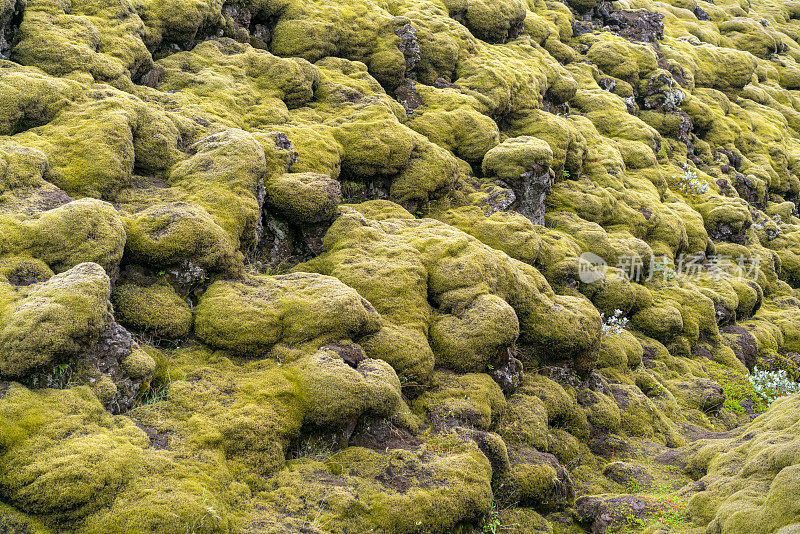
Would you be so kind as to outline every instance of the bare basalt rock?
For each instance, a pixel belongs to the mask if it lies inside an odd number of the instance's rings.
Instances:
[[[227,21],[227,26],[224,32],[226,36],[233,38],[242,42],[248,42],[255,48],[267,49],[272,37],[274,22],[259,16],[251,10],[248,5],[229,4],[225,4],[222,11],[223,17]]]
[[[207,273],[202,267],[186,259],[179,265],[166,269],[166,273],[171,277],[173,284],[181,295],[187,296],[203,282],[207,279]]]
[[[516,201],[516,196],[512,189],[490,186],[487,190],[488,195],[479,206],[483,212],[484,216],[488,217],[498,212],[506,211],[512,207]]]
[[[663,38],[664,27],[663,22],[664,14],[646,10],[617,10],[613,8],[611,2],[602,2],[596,6],[584,16],[584,20],[603,27],[609,31],[631,40],[645,42],[655,42]],[[591,31],[586,25],[577,23],[578,35]]]
[[[746,240],[746,229],[737,229],[728,224],[723,223],[716,226],[708,232],[710,238],[716,242],[728,242],[743,245]]]
[[[489,374],[500,387],[507,396],[514,393],[523,380],[523,365],[518,359],[514,357],[514,352],[512,348],[508,348],[495,364],[489,366]]]
[[[421,55],[416,29],[410,23],[406,23],[403,27],[396,29],[395,33],[400,37],[401,41],[398,47],[405,57],[406,67],[406,77],[413,77],[413,72],[417,65],[421,59]]]
[[[529,219],[535,224],[544,225],[545,202],[547,194],[552,187],[553,183],[552,175],[549,169],[534,165],[529,171],[521,175],[521,180],[512,186],[519,201],[517,211]]]
[[[278,271],[287,269],[297,264],[315,257],[323,251],[323,239],[332,221],[324,221],[319,223],[300,226],[292,224],[265,212],[263,219],[263,228],[260,241],[252,256],[254,262]]]
[[[703,9],[699,6],[696,6],[693,11],[698,20],[705,21],[711,20],[709,14]]]
[[[766,198],[766,192],[758,192],[758,188],[752,176],[735,172],[736,175],[734,183],[734,187],[738,193],[740,197],[744,199],[749,203],[757,207],[764,208],[763,202],[758,199],[762,198]]]
[[[114,384],[114,394],[101,399],[108,410],[115,414],[125,412],[132,408],[142,392],[147,389],[154,370],[154,363],[148,355],[141,351],[129,332],[119,324],[112,323],[101,335],[98,341],[85,357],[80,359],[76,365],[76,375],[92,384],[109,380]]]
[[[413,80],[407,79],[404,84],[399,86],[395,91],[396,98],[404,108],[408,117],[412,117],[415,109],[422,105],[422,100],[415,88],[415,83]]]
[[[26,0],[17,0],[7,5],[6,9],[0,12],[0,60],[9,59],[14,42],[15,37],[23,17],[23,13],[26,6]]]

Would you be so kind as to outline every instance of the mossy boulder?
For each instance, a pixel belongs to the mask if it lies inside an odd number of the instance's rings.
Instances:
[[[501,502],[518,503],[527,506],[531,506],[543,513],[563,509],[571,505],[575,495],[572,481],[568,473],[553,455],[539,452],[534,449],[512,447],[509,451],[509,469],[495,485],[495,492]]]
[[[0,382],[0,531],[93,533],[172,532],[466,533],[481,529],[515,532],[577,532],[669,527],[680,506],[663,517],[663,503],[689,503],[678,524],[711,534],[797,530],[796,414],[791,396],[764,413],[745,369],[783,369],[796,379],[800,346],[800,222],[795,205],[800,191],[799,7],[791,2],[542,2],[531,0],[139,0],[114,3],[0,0],[0,58],[0,147],[0,376],[20,383]],[[608,319],[618,311],[631,321],[620,331]],[[268,262],[293,274],[258,275]],[[585,252],[603,260],[586,270]],[[660,495],[663,484],[678,494]]]
[[[234,241],[204,208],[183,202],[167,204],[156,204],[123,219],[127,238],[125,254],[129,261],[138,263],[158,269],[179,266],[186,261],[206,270],[213,272],[237,271],[243,259],[236,249]]]
[[[484,295],[476,299],[465,309],[454,308],[452,312],[435,318],[430,330],[431,345],[441,365],[460,372],[479,372],[485,370],[486,366],[499,363],[505,354],[515,342],[519,334],[519,323],[513,308],[502,299],[493,295]]]
[[[11,378],[21,378],[31,371],[68,362],[91,347],[97,340],[110,319],[108,300],[110,296],[110,284],[108,276],[99,264],[83,263],[42,283],[29,286],[3,311],[3,327],[0,331],[0,375]]]
[[[421,530],[438,534],[446,533],[465,518],[477,518],[490,510],[492,497],[491,486],[491,465],[472,441],[449,434],[430,443],[430,453],[412,450],[396,449],[376,451],[360,447],[350,447],[339,452],[324,461],[300,460],[292,463],[272,479],[266,491],[259,496],[258,512],[253,514],[251,524],[274,533],[302,528],[304,515],[318,509],[321,503],[327,503],[321,520],[327,525],[326,530],[332,532],[366,532],[377,529],[388,529],[399,534],[412,534]],[[358,514],[352,514],[351,505],[367,497]]]
[[[226,349],[239,354],[257,356],[265,354],[276,344],[296,345],[309,344],[319,346],[329,341],[358,338],[377,331],[381,324],[381,318],[372,305],[351,288],[331,277],[299,272],[292,274],[275,276],[251,275],[241,282],[220,281],[211,285],[201,298],[196,310],[195,327],[198,338],[212,346]]]
[[[395,372],[387,363],[380,360],[364,359],[357,363],[346,362],[333,350],[324,348],[317,353],[296,363],[300,388],[304,399],[305,409],[305,423],[317,427],[342,428],[364,416],[368,416],[377,419],[391,416],[401,403],[400,382]]]
[[[123,324],[133,329],[147,332],[159,336],[169,338],[181,338],[186,336],[190,333],[193,322],[192,311],[186,301],[179,296],[171,285],[161,282],[148,286],[141,286],[134,283],[123,283],[115,286],[112,292],[112,300],[117,320]]]
[[[501,2],[489,2],[485,1],[467,2],[467,8],[464,17],[465,24],[477,37],[491,41],[501,41],[507,38],[521,26],[526,16],[525,4],[518,0],[505,0]]]
[[[476,373],[457,375],[447,372],[436,372],[433,378],[434,389],[425,393],[414,401],[412,408],[415,412],[428,419],[437,428],[446,429],[457,425],[461,425],[482,430],[489,430],[500,420],[506,409],[506,400],[501,389],[488,374]]]
[[[488,151],[495,147],[499,142],[499,128],[493,119],[478,111],[483,108],[475,97],[461,93],[454,89],[444,89],[416,84],[415,88],[423,105],[416,108],[407,125],[438,145],[450,151],[463,160],[473,163],[479,163]]]
[[[547,142],[533,137],[524,136],[522,137],[508,139],[487,153],[482,164],[484,174],[488,177],[496,177],[504,181],[514,183],[519,181],[522,175],[533,170],[538,166],[542,169],[534,174],[541,175],[550,167],[553,160],[553,155]]]
[[[263,179],[266,172],[266,156],[261,144],[247,132],[231,128],[213,134],[203,138],[186,149],[190,157],[170,167],[168,176],[169,184],[180,188],[188,193],[187,199],[195,206],[208,212],[216,225],[225,230],[234,249],[248,250],[254,247],[259,238],[258,233],[261,212]]]
[[[518,317],[521,341],[532,346],[531,356],[545,360],[579,358],[581,369],[590,369],[599,338],[599,314],[581,298],[555,295],[542,276],[533,268],[485,246],[474,238],[438,221],[403,219],[372,220],[353,210],[338,218],[326,235],[324,254],[300,267],[334,276],[355,288],[373,304],[385,320],[383,329],[365,342],[364,347],[369,356],[387,360],[400,374],[426,379],[433,365],[433,353],[428,342],[428,332],[434,317],[432,303],[440,314],[461,315],[468,305],[477,299],[475,313],[503,316],[505,322],[500,337],[494,340],[496,328],[491,321],[471,322],[480,325],[486,332],[474,332],[474,341],[482,346],[503,346],[514,334],[513,321],[507,321],[511,310],[498,302],[503,299]],[[436,341],[441,352],[448,343],[464,344],[462,340],[437,334]],[[565,328],[552,329],[546,326],[551,321],[559,321]],[[391,288],[383,282],[390,276],[395,282]],[[461,350],[447,349],[445,358]],[[482,272],[494,272],[493,278],[486,279]],[[358,249],[359,259],[354,262],[353,251]],[[494,295],[500,299],[487,299],[481,295]],[[391,257],[391,262],[381,259]]]
[[[110,276],[116,276],[127,239],[121,217],[110,204],[87,198],[65,204],[58,208],[42,213],[40,217],[30,223],[34,228],[35,236],[31,251],[34,256],[43,260],[56,272],[63,272],[81,263],[93,262],[103,267]]]
[[[753,527],[750,521],[760,521],[771,530],[777,530],[797,521],[797,512],[790,503],[790,497],[794,492],[793,474],[796,470],[796,460],[790,451],[794,446],[794,438],[789,437],[796,423],[795,397],[789,397],[775,403],[768,412],[754,421],[742,438],[729,439],[720,444],[705,441],[694,455],[699,460],[713,457],[715,451],[719,456],[707,464],[707,473],[702,480],[708,484],[704,489],[693,491],[687,507],[691,516],[712,531],[745,532]],[[778,445],[763,447],[764,440],[777,440]]]
[[[11,385],[0,401],[0,425],[4,437],[0,449],[4,461],[0,470],[0,486],[3,492],[16,507],[27,513],[52,515],[75,520],[110,503],[114,498],[114,490],[118,490],[131,476],[141,457],[141,452],[147,438],[132,422],[114,418],[108,414],[88,388],[82,387],[64,391],[46,389],[35,392],[18,385]]]
[[[265,201],[270,208],[293,223],[300,225],[319,223],[332,220],[336,215],[341,193],[340,186],[338,182],[328,177],[311,173],[285,173],[265,181]]]
[[[526,445],[541,450],[546,450],[548,446],[547,439],[547,432],[549,419],[547,408],[543,401],[538,396],[517,392],[508,398],[506,412],[503,419],[503,424],[497,431],[508,445]]]

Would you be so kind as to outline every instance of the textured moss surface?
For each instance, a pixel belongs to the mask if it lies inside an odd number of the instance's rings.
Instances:
[[[21,378],[35,369],[62,363],[79,353],[85,344],[90,344],[92,339],[96,340],[108,321],[108,311],[107,302],[110,295],[109,279],[100,266],[90,263],[83,263],[64,273],[54,276],[45,282],[29,286],[29,290],[14,295],[16,299],[7,305],[3,314],[3,327],[0,333],[0,375],[12,378]]]
[[[795,531],[799,524],[796,396],[767,405],[749,380],[756,367],[800,379],[800,8],[794,2],[526,0],[0,0],[0,532],[443,533],[678,532],[716,534]]]

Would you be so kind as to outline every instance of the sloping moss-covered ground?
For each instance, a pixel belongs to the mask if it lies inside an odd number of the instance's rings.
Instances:
[[[759,0],[602,0],[0,0],[0,533],[198,533],[415,534],[632,532],[740,534],[800,532],[800,400],[781,398],[768,410],[747,379],[753,369],[800,371],[800,2]]]

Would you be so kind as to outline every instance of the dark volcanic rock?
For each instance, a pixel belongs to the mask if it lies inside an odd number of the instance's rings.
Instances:
[[[514,191],[518,201],[517,211],[537,225],[544,225],[545,202],[547,194],[552,187],[553,183],[552,175],[549,170],[538,165],[533,165],[529,171],[521,175],[519,181],[510,185]]]
[[[401,42],[398,47],[405,57],[406,67],[406,76],[409,76],[415,68],[417,64],[421,59],[421,54],[419,45],[417,39],[416,29],[410,24],[406,24],[401,28],[394,31],[401,38]]]
[[[744,328],[740,326],[728,325],[721,329],[722,334],[727,334],[726,338],[728,346],[733,350],[736,356],[748,369],[752,370],[756,363],[758,356],[758,345],[754,336]]]
[[[614,10],[610,2],[602,2],[588,13],[588,18],[596,24],[605,27],[609,31],[616,33],[630,40],[646,42],[655,42],[663,38],[663,14],[646,10]],[[579,28],[579,33],[586,33],[585,28]]]
[[[0,60],[9,59],[16,34],[22,19],[26,3],[26,0],[17,0],[8,5],[5,10],[0,11]]]
[[[499,362],[490,367],[489,374],[501,388],[505,394],[512,394],[522,382],[523,372],[523,366],[521,362],[513,356],[513,351],[509,348]]]
[[[130,409],[144,388],[148,386],[154,369],[148,364],[152,364],[151,358],[141,351],[129,332],[118,324],[114,323],[103,332],[98,342],[85,358],[81,359],[76,366],[77,375],[85,375],[91,382],[109,377],[116,388],[116,394],[110,398],[102,399],[107,408],[113,413],[121,413]],[[142,362],[135,362],[139,359],[145,360]]]
[[[420,96],[415,89],[415,81],[408,79],[394,91],[397,99],[404,108],[408,117],[412,116],[415,109],[422,105],[422,101]]]

